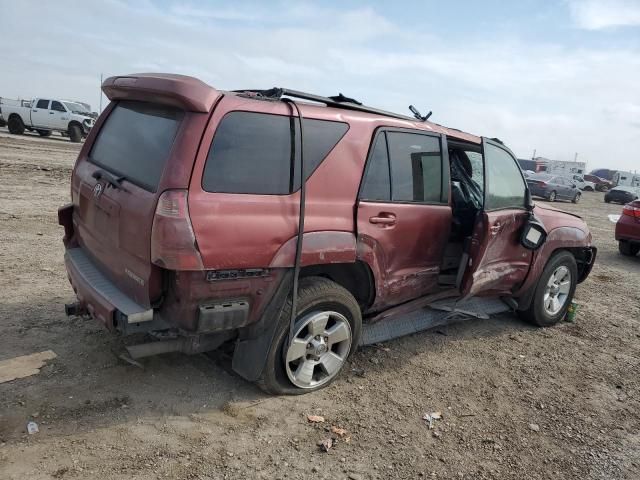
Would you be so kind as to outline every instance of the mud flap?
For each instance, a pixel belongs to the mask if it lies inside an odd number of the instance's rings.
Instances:
[[[261,377],[268,354],[274,339],[282,311],[287,300],[287,296],[291,293],[293,270],[289,269],[285,274],[271,301],[266,308],[260,320],[242,331],[235,347],[232,360],[232,369],[239,375],[249,381],[254,382]]]

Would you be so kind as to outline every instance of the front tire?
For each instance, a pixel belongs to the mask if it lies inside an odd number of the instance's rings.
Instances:
[[[577,193],[572,200],[572,203],[576,204],[577,203],[578,203],[581,197],[581,194],[579,193]]]
[[[8,129],[11,134],[21,135],[25,132],[25,127],[23,122],[20,117],[14,116],[9,118],[8,123]]]
[[[533,298],[528,309],[520,312],[521,317],[532,324],[542,327],[547,327],[555,325],[564,318],[567,310],[573,299],[577,283],[578,276],[576,260],[570,252],[560,251],[552,256],[548,262],[538,280]]]
[[[557,195],[555,191],[552,191],[549,195],[548,201],[549,200],[551,202],[555,202],[557,197]]]
[[[79,143],[81,141],[82,137],[82,131],[79,125],[71,125],[69,129],[69,135],[71,142],[75,143]]]
[[[296,324],[294,328],[294,340],[290,346],[288,341],[291,306],[291,299],[289,298],[278,320],[279,324],[267,357],[262,376],[257,382],[259,387],[270,394],[302,394],[314,391],[329,385],[340,373],[359,344],[362,327],[361,311],[357,302],[348,290],[328,279],[319,277],[308,277],[300,280]]]
[[[632,243],[628,241],[620,240],[619,243],[619,250],[622,255],[629,256],[636,256],[640,250],[640,244]]]

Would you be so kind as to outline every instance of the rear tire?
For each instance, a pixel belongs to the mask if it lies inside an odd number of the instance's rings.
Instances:
[[[572,203],[576,204],[577,203],[578,203],[581,197],[581,194],[579,193],[577,193],[572,200]]]
[[[82,132],[81,128],[77,125],[76,126],[75,124],[70,126],[69,131],[69,135],[71,142],[77,143],[81,142],[82,136]]]
[[[8,129],[11,134],[21,135],[25,132],[25,127],[23,122],[20,117],[14,116],[9,118],[8,123]]]
[[[533,298],[527,310],[519,311],[520,316],[525,320],[540,327],[553,326],[563,319],[569,306],[572,302],[577,284],[578,274],[576,260],[570,252],[561,251],[551,256],[538,280]]]
[[[294,338],[302,345],[303,355],[296,357],[295,345],[290,348],[288,343],[291,302],[289,297],[279,318],[279,323],[265,363],[262,376],[256,384],[267,393],[280,395],[285,394],[292,395],[308,393],[329,385],[340,373],[359,344],[362,327],[361,311],[357,302],[348,290],[330,280],[320,277],[308,277],[300,280],[298,300],[298,313],[294,330]],[[319,346],[328,349],[317,358],[310,358],[309,347],[305,350],[305,344],[310,345],[319,337],[327,339],[323,334],[313,337],[310,320],[319,319],[321,324],[323,313],[330,319],[325,323],[326,331],[333,331],[335,326],[340,326],[339,330],[350,337],[334,343],[329,340]],[[311,371],[308,383],[302,375],[305,369],[301,365],[307,363]],[[330,363],[332,368],[326,368]]]
[[[37,130],[37,133],[42,137],[50,137],[52,132],[48,130]]]
[[[619,243],[619,250],[622,255],[629,256],[636,256],[640,250],[640,244],[632,243],[628,241],[620,240]]]
[[[555,191],[552,191],[549,195],[548,201],[549,200],[551,202],[555,202],[557,195]]]

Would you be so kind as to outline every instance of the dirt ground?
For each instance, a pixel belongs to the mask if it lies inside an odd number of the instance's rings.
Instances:
[[[120,362],[113,353],[121,342],[92,321],[65,317],[63,305],[73,299],[62,262],[61,228],[57,224],[57,207],[69,200],[69,175],[79,147],[60,137],[10,136],[0,128],[0,361],[51,349],[58,355],[36,375],[0,384],[0,479],[124,479],[315,478],[383,479],[390,478],[540,479],[557,478],[594,479],[640,479],[640,260],[619,256],[608,214],[619,214],[622,206],[604,204],[602,193],[585,193],[580,204],[556,204],[586,217],[599,250],[597,263],[589,279],[576,290],[581,307],[577,322],[546,329],[534,328],[507,314],[488,321],[472,320],[360,350],[343,376],[326,390],[298,397],[269,397],[232,373],[224,362],[207,356],[166,355],[145,360],[143,369]],[[422,417],[428,412],[442,412],[431,431]],[[332,436],[338,441],[327,453],[316,444]],[[39,423],[39,433],[28,435],[25,427],[31,419]],[[324,415],[325,423],[309,424],[307,414]],[[331,425],[346,429],[347,435],[331,433]]]

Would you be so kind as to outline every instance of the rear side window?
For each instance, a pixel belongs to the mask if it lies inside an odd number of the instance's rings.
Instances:
[[[56,101],[52,101],[51,107],[50,109],[55,111],[62,112],[66,112],[66,110],[62,104],[60,102]]]
[[[376,137],[375,144],[371,152],[364,180],[360,194],[360,199],[374,201],[391,201],[391,189],[389,165],[387,151],[386,134],[383,132]]]
[[[289,194],[300,188],[299,161],[300,134],[297,117],[237,111],[229,113],[222,119],[216,131],[208,156],[203,174],[202,185],[204,190],[210,192],[258,194]],[[303,119],[304,143],[305,179],[310,176],[348,130],[348,125],[344,123],[309,119]],[[292,126],[295,130],[295,147],[291,134]],[[292,148],[296,149],[292,166]]]
[[[43,109],[48,109],[49,104],[49,100],[41,99],[37,101],[36,108]]]
[[[95,141],[89,156],[90,161],[150,191],[155,193],[183,116],[183,111],[172,107],[133,101],[123,101],[118,103],[104,123]]]
[[[392,182],[392,201],[430,203],[441,203],[443,190],[442,179],[442,156],[439,138],[425,135],[395,132],[387,133]]]

